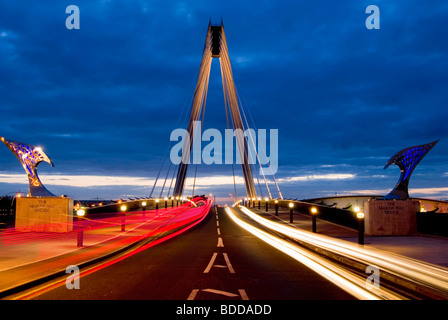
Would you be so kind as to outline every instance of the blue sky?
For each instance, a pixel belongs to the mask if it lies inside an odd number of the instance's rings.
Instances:
[[[448,128],[447,124],[448,58],[447,28],[448,4],[444,1],[322,1],[145,1],[141,0],[79,1],[0,1],[0,137],[42,146],[55,164],[54,168],[44,163],[39,166],[40,178],[50,191],[82,199],[149,195],[167,151],[171,130],[185,127],[197,77],[209,19],[218,23],[223,19],[235,81],[245,111],[256,129],[279,129],[279,168],[276,176],[283,196],[301,199],[339,194],[385,194],[394,186],[399,176],[398,166],[382,169],[389,158],[405,147],[441,140],[415,170],[410,183],[411,195],[448,200]],[[215,193],[225,198],[233,191],[232,167],[228,165],[202,166],[198,166],[198,193]],[[219,63],[215,58],[212,67],[205,117],[205,128],[226,129],[226,122]],[[20,164],[7,148],[0,146],[0,194],[27,190],[27,181]],[[381,24],[379,30],[368,30],[365,26],[367,5],[377,5],[380,9]],[[80,10],[80,30],[68,30],[65,25],[67,5],[76,4]],[[236,193],[242,197],[244,188],[240,183]],[[236,175],[241,177],[241,169],[235,166]],[[277,196],[274,185],[270,185],[273,196]],[[188,177],[195,173],[191,166]]]

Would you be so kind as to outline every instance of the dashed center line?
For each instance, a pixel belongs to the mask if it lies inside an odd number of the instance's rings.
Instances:
[[[233,293],[221,290],[213,289],[210,288],[206,289],[193,289],[187,299],[188,300],[195,300],[196,296],[200,291],[205,292],[226,296],[232,298],[240,296],[242,300],[249,300],[248,296],[244,289],[238,289],[238,294]],[[231,263],[227,253],[223,252],[222,254],[224,258],[226,265],[219,264],[215,264],[216,259],[218,255],[218,252],[214,252],[208,264],[203,273],[208,274],[212,267],[217,268],[227,268],[231,274],[235,274],[235,271]],[[218,240],[217,247],[224,247],[223,241],[221,235],[221,233],[217,208],[215,206],[216,216],[216,224],[217,228]]]

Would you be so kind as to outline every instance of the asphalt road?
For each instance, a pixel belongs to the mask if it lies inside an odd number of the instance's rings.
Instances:
[[[319,300],[353,299],[354,298],[321,276],[242,229],[229,219],[223,208],[218,208],[218,214],[213,207],[208,216],[201,224],[178,236],[90,274],[79,277],[80,288],[68,290],[65,285],[54,288],[34,297],[37,300],[185,300]]]

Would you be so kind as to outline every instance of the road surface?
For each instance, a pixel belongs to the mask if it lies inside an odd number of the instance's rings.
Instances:
[[[79,281],[79,289],[68,289],[64,283],[59,286],[35,292],[31,299],[40,300],[195,300],[317,300],[353,299],[353,297],[315,272],[257,238],[234,223],[227,215],[224,208],[212,208],[208,216],[201,224],[174,238],[86,275],[81,274]]]

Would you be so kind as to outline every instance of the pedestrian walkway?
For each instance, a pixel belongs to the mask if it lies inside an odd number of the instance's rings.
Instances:
[[[364,235],[365,247],[371,247],[429,263],[444,267],[448,267],[448,238],[444,237],[420,234],[409,236],[374,236]],[[312,218],[308,215],[294,212],[293,219],[293,223],[290,223],[290,214],[289,210],[279,209],[278,216],[275,216],[275,212],[273,208],[269,208],[268,212],[258,209],[251,208],[249,209],[271,220],[278,220],[284,223],[289,224],[307,231],[312,231]],[[316,225],[316,232],[320,234],[355,243],[358,243],[358,231],[353,229],[324,220],[318,218]]]

